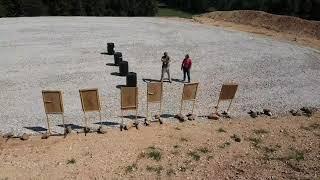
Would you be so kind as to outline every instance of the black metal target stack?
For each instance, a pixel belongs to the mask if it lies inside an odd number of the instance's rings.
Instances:
[[[123,58],[122,60],[122,53],[121,52],[117,52],[115,53],[114,54],[114,64],[118,66],[119,66],[120,62],[122,62]]]
[[[114,49],[115,46],[114,43],[107,43],[107,48],[109,56],[110,55],[114,55],[115,52]]]
[[[137,87],[137,74],[135,72],[131,72],[127,74],[126,79],[126,85],[129,87]]]
[[[119,72],[120,76],[127,76],[128,74],[129,69],[128,64],[128,62],[126,61],[121,61],[119,64]]]
[[[119,75],[121,76],[125,76],[126,78],[126,86],[129,87],[137,87],[137,73],[133,72],[129,72],[129,65],[127,61],[123,61],[123,57],[121,52],[115,52],[114,47],[115,49],[115,44],[110,42],[111,43],[107,43],[108,52],[106,52],[110,55],[114,55],[114,65],[119,66]]]

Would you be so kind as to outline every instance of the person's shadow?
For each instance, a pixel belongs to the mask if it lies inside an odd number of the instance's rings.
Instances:
[[[180,83],[184,83],[184,81],[180,79],[178,79],[172,78],[172,81]]]
[[[143,78],[142,80],[147,83],[152,82],[162,82],[160,80],[150,79]]]

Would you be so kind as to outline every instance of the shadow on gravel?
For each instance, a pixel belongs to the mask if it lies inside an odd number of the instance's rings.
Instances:
[[[39,133],[44,132],[48,131],[46,130],[48,129],[39,126],[36,126],[32,127],[23,127],[26,129],[34,131]]]
[[[110,126],[116,126],[120,124],[116,122],[112,122],[106,121],[101,123],[103,124],[101,125]],[[102,124],[99,122],[95,122],[97,123],[93,123],[98,125]]]
[[[147,79],[143,78],[142,80],[147,83],[150,82],[160,82],[160,80],[151,79]]]
[[[66,127],[70,126],[72,130],[75,130],[82,129],[85,127],[73,124],[65,124],[65,128]],[[63,124],[61,124],[57,126],[62,127],[63,127]]]
[[[117,85],[116,87],[117,89],[121,89],[122,87],[126,87],[126,85]]]
[[[172,81],[182,83],[184,83],[184,81],[180,79],[176,79],[172,78]]]
[[[121,73],[116,72],[112,72],[111,75],[115,76],[124,77],[119,74]]]
[[[163,114],[159,117],[164,118],[171,118],[175,117],[175,115],[169,114]]]
[[[120,116],[120,117],[129,119],[134,120],[136,119],[136,116],[134,115],[131,115],[127,116]],[[141,116],[137,116],[137,119],[142,119],[146,117]]]
[[[110,66],[117,67],[117,65],[113,63],[107,63],[106,66]]]
[[[112,55],[114,54],[110,54],[107,52],[102,52],[99,54],[104,55]]]

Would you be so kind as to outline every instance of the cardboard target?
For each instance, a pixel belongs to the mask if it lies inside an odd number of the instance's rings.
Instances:
[[[234,99],[236,93],[238,88],[238,85],[236,84],[224,84],[221,89],[220,95],[219,99],[222,100],[229,100]]]
[[[198,86],[198,83],[193,83],[191,84],[185,84],[183,89],[183,93],[182,100],[184,101],[189,100],[187,101],[193,100],[197,99],[196,98]]]
[[[82,89],[84,90],[79,90],[82,106],[83,111],[86,112],[99,111],[101,110],[99,97],[98,90],[99,89]]]
[[[63,106],[62,95],[61,91],[42,91],[43,100],[44,104],[45,112],[47,114],[63,114],[64,110]]]
[[[121,109],[124,110],[133,110],[137,109],[138,103],[138,88],[136,87],[122,87],[121,90]]]
[[[147,101],[151,103],[154,103],[161,102],[162,98],[162,83],[160,82],[151,82],[153,83],[148,83],[147,88]]]

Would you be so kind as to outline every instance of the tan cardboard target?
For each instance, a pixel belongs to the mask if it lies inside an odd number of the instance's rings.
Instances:
[[[51,134],[51,130],[49,116],[47,115],[52,114],[61,114],[63,123],[63,126],[65,126],[64,119],[64,109],[63,105],[62,92],[60,91],[51,91],[43,90],[42,92],[44,107],[46,115],[48,129],[48,133]]]
[[[180,114],[181,114],[183,109],[183,105],[184,101],[193,101],[192,112],[193,115],[194,107],[196,102],[196,98],[198,89],[199,83],[190,83],[188,84],[184,84],[184,86],[182,96],[181,103]]]
[[[198,86],[198,83],[193,83],[189,84],[185,84],[183,90],[183,94],[182,99],[185,101],[195,100],[196,98]]]
[[[84,90],[79,90],[80,94],[80,95],[82,106],[83,111],[88,112],[96,111],[100,111],[101,107],[100,106],[100,102],[99,98],[98,89],[82,89]]]
[[[84,115],[85,123],[85,127],[88,128],[88,119],[86,115],[87,112],[99,112],[100,126],[102,126],[101,109],[101,108],[98,89],[81,89],[79,91],[82,107],[82,108]]]
[[[161,82],[150,82],[152,83],[148,83],[147,88],[147,98],[148,102],[153,103],[161,102],[162,98],[163,88],[161,87],[163,87]]]
[[[227,84],[223,84],[221,89],[219,99],[216,107],[214,108],[216,108],[216,112],[218,112],[219,105],[221,101],[225,101],[230,100],[229,107],[228,105],[227,111],[228,113],[230,109],[234,98],[235,98],[235,95],[238,89],[238,84],[233,84],[229,83]]]
[[[133,110],[137,109],[138,103],[138,88],[136,87],[122,87],[121,90],[121,109],[124,110]]]
[[[62,114],[64,112],[62,99],[62,95],[61,91],[42,91],[43,99],[45,110],[46,113],[49,114]]]
[[[137,127],[138,121],[138,114],[137,116],[138,110],[138,88],[136,87],[121,87],[121,101],[120,99],[121,107],[121,118],[122,120],[121,125],[120,127],[122,130],[121,126],[125,125],[124,124],[124,119],[123,121],[124,116],[123,111],[128,110],[135,110],[135,123],[137,128],[138,126]]]
[[[152,103],[159,103],[160,105],[159,111],[159,115],[161,115],[162,107],[163,88],[163,83],[161,82],[151,82],[147,84],[147,117],[149,117],[149,104]]]
[[[238,85],[236,84],[224,84],[221,89],[220,95],[219,99],[222,100],[229,100],[234,99],[236,93],[238,88]]]

